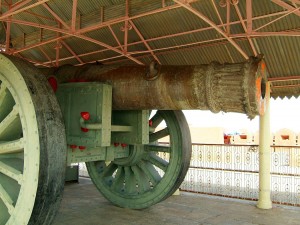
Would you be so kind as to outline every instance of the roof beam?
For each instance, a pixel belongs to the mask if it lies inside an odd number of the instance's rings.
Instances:
[[[55,49],[56,51],[56,59],[55,63],[56,67],[59,67],[60,50],[62,47],[61,42],[60,44],[60,39],[58,39],[56,43]],[[58,32],[57,33],[57,37],[60,37],[61,34]],[[60,27],[61,23],[60,25],[59,23],[59,29]]]
[[[286,14],[282,15],[279,17],[259,27],[254,30],[255,31],[261,30],[263,28],[270,25],[271,24],[291,14],[300,9],[300,7],[298,7],[291,11],[288,11]]]
[[[72,16],[71,27],[72,32],[75,32],[76,28],[76,22],[77,6],[77,0],[73,0],[72,12]]]
[[[280,36],[284,37],[287,36],[294,37],[298,37],[300,36],[300,32],[298,31],[280,31],[276,32],[253,32],[248,36],[253,37],[258,37],[275,36]],[[246,37],[246,34],[232,34],[231,37],[233,38],[242,37]]]
[[[176,34],[167,35],[155,38],[153,38],[145,40],[145,41],[149,42],[150,41],[160,40],[161,39],[174,37],[187,34],[192,33],[200,32],[206,30],[215,29],[212,27],[206,27],[200,29],[188,31]],[[59,38],[56,38],[39,43],[22,48],[15,51],[15,53],[23,51],[46,44],[57,41],[59,39],[64,39],[69,37],[72,35],[66,35]],[[255,17],[252,19],[255,20],[270,17],[281,15],[285,15],[287,11],[280,11],[282,12],[278,12],[266,15]],[[165,11],[165,9],[158,9],[160,10],[156,10],[141,14],[131,17],[129,18],[137,18],[153,14],[153,13],[157,13]],[[114,21],[108,21],[101,25],[101,29],[103,27],[109,26],[110,22],[113,24],[117,23],[116,20],[112,20]],[[179,7],[178,5],[174,5],[169,8],[167,5],[166,10],[174,9]],[[140,41],[137,41],[139,42],[130,43],[128,46],[137,44],[142,43],[144,42]],[[234,21],[229,24],[238,24],[241,22],[239,21]],[[95,51],[96,52],[94,53],[99,52],[107,51],[107,49],[103,49],[105,50]],[[260,37],[261,33],[260,33],[255,34]],[[251,37],[256,37],[254,33]],[[218,27],[222,27],[222,25],[217,25]],[[121,49],[118,46],[114,48]],[[244,23],[247,20],[243,20]],[[292,35],[292,32],[288,34]],[[74,59],[74,56],[69,57],[69,58],[73,57]],[[244,36],[246,35],[242,36],[240,37],[246,37]],[[121,19],[123,18],[124,20],[123,16]],[[295,35],[298,36],[298,34]]]
[[[235,9],[245,33],[250,34],[252,31],[252,25],[251,26],[249,25],[249,27],[245,25],[244,21],[239,8],[238,5],[239,4],[234,4]],[[251,24],[248,21],[251,20],[251,23],[252,24],[252,10],[252,6],[249,6],[250,3],[247,2],[247,25],[248,24]],[[258,54],[255,47],[253,41],[249,38],[251,37],[247,36],[247,39],[253,52],[256,57]],[[249,19],[250,15],[249,16],[248,10],[251,10],[251,19]]]
[[[84,63],[79,57],[72,49],[65,41],[61,40],[61,42],[72,55],[76,58],[79,63],[84,64]]]
[[[219,11],[214,0],[211,0],[211,2],[217,15],[220,22],[220,26],[221,24],[224,31],[225,33],[226,31],[226,26],[225,26]],[[227,52],[232,62],[234,63],[234,60],[227,46],[225,46]],[[228,22],[227,23],[228,25]]]
[[[143,13],[126,18],[127,17],[122,17],[110,20],[110,21],[103,22],[103,21],[95,24],[89,27],[86,27],[81,29],[76,32],[79,33],[84,33],[92,31],[98,29],[106,27],[109,25],[112,25],[120,23],[130,19],[131,20],[137,19],[142,17],[149,16],[155,14],[164,12],[170,10],[177,9],[181,7],[179,4],[173,4],[175,5],[168,6],[158,9]],[[190,3],[198,1],[199,0],[188,0]]]
[[[129,15],[129,0],[126,0],[125,5],[125,17],[126,19],[124,23],[125,23],[124,28],[124,53],[126,54],[128,51],[128,37],[129,25],[128,21]]]
[[[300,4],[300,0],[290,0],[295,4]]]
[[[188,51],[189,50],[197,48],[205,48],[205,47],[225,45],[229,42],[224,38],[220,38],[218,39],[210,40],[198,42],[191,43],[179,46],[175,46],[166,48],[151,50],[153,51],[157,51],[156,55],[162,55],[169,54],[182,50]],[[135,57],[138,59],[146,57],[150,57],[151,55],[149,51],[144,51],[142,52],[134,52],[131,54],[139,54],[146,53],[146,54]],[[103,52],[108,50],[104,49],[100,50],[81,54],[78,56],[81,57],[91,55]],[[102,59],[97,61],[103,62],[108,60],[120,58],[122,56],[118,56]],[[244,34],[244,37],[237,37],[234,39],[239,40],[245,40],[246,36]],[[60,60],[62,61],[74,58],[72,55],[71,57],[61,58]],[[121,59],[119,60],[113,62],[114,63],[123,62],[129,59]],[[45,64],[49,64],[51,62],[44,62]],[[90,62],[85,62],[88,63],[92,63]],[[78,64],[76,65],[80,65],[82,64]],[[108,62],[111,63],[113,63],[112,62]],[[91,61],[94,62],[96,61]]]
[[[187,51],[189,50],[196,49],[204,47],[217,46],[224,45],[228,44],[228,41],[224,38],[219,38],[218,40],[216,39],[213,41],[209,40],[200,42],[196,42],[191,44],[186,44],[179,47],[181,48],[173,48],[173,50],[170,46],[167,50],[165,49],[157,49],[157,51],[162,50],[164,50],[165,51],[157,52],[156,55],[162,55],[171,54],[174,52],[180,51],[183,50]],[[142,58],[149,57],[152,55],[150,54],[146,54],[144,55],[138,56],[135,58],[139,59]],[[112,63],[116,63],[123,62],[128,59],[122,59],[112,62],[108,62],[108,64]],[[243,40],[243,38],[239,38],[239,40]],[[100,60],[100,61],[104,61],[107,59],[102,59],[104,60]],[[143,53],[147,53],[149,52],[145,52]],[[183,48],[184,46],[184,50]]]
[[[46,67],[50,67],[50,66],[43,62],[41,62],[27,58],[18,53],[16,56],[25,60],[32,63],[37,65],[41,65]]]
[[[51,18],[49,18],[45,16],[35,13],[34,13],[30,11],[26,10],[21,12],[26,13],[34,16],[35,17],[36,17],[44,19],[51,21],[56,21],[55,19]],[[18,8],[23,7],[23,6],[32,1],[33,0],[22,0],[24,1],[20,1],[12,5],[12,7],[17,6],[18,6]],[[0,1],[0,9],[1,9],[0,11],[2,11],[2,6],[9,7],[9,5],[5,2]],[[7,13],[8,13],[8,11],[4,12]],[[14,9],[15,11],[17,8]],[[27,3],[25,3],[26,1]]]
[[[107,26],[110,26],[114,24],[119,23],[125,20],[124,17],[120,18],[105,22],[102,24],[97,24],[90,27],[84,28],[88,30],[84,30],[82,29],[80,30],[75,33],[83,33],[103,28]],[[194,30],[179,33],[148,39],[147,38],[147,42],[152,41],[159,40],[167,38],[175,37],[187,34],[195,33],[204,31],[214,29],[213,27],[204,27],[206,28],[202,28]],[[130,17],[131,20],[153,14],[162,12],[166,10],[170,10],[175,9],[179,7],[178,5],[173,5],[171,6],[167,6],[164,8],[156,10]],[[16,53],[28,50],[33,48],[51,43],[57,41],[57,38],[53,38],[46,41],[34,44],[13,51]],[[282,12],[278,12],[260,16],[254,17],[253,16],[253,20],[257,20],[261,19],[268,18],[280,15],[285,15],[287,11],[280,11]],[[231,25],[238,24],[239,24],[241,21],[234,21],[229,24]],[[138,41],[140,42],[131,43],[128,45],[133,45],[142,43],[142,41]],[[70,35],[65,35],[60,38],[63,39],[70,37]],[[218,25],[218,27],[222,27],[224,25]],[[246,20],[243,20],[242,22],[246,22]],[[90,28],[93,27],[93,29]]]
[[[44,8],[46,8],[49,13],[60,23],[66,28],[69,29],[71,29],[57,14],[49,7],[47,3],[44,3],[42,4]]]
[[[286,88],[284,89],[289,88],[299,88],[300,86],[300,84],[296,84],[294,85],[274,85],[271,87],[272,89],[277,88]]]
[[[39,1],[24,7],[23,7],[20,9],[15,10],[10,12],[9,11],[5,13],[0,16],[0,20],[2,20],[9,17],[10,16],[17,14],[32,8],[40,5],[49,1],[51,0],[39,0]]]
[[[138,35],[139,37],[142,41],[146,47],[150,52],[154,59],[160,64],[161,64],[160,60],[158,58],[154,53],[149,45],[139,30],[133,22],[134,21],[129,20],[130,23],[135,31]]]
[[[50,17],[52,18],[48,17],[46,17],[46,16],[31,12],[27,10],[22,13],[26,13],[35,17],[43,19],[54,22],[57,22],[54,18]]]
[[[251,34],[253,25],[252,20],[253,19],[252,12],[252,0],[246,0],[246,6],[247,22],[247,34]]]
[[[222,25],[223,30],[226,31],[226,28],[223,21],[219,11],[215,2],[215,0],[211,0],[211,2],[217,15],[221,25]]]
[[[227,35],[231,34],[230,33],[230,15],[231,7],[230,0],[226,0],[227,4],[226,9],[226,20],[227,22],[226,27]]]
[[[41,46],[38,47],[43,54],[48,60],[52,65],[52,66],[56,66],[55,65],[51,59]]]
[[[206,27],[198,29],[173,34],[152,38],[146,40],[147,42],[160,40],[163,39],[169,38],[176,37],[188,34],[196,33],[200,32],[214,29],[215,28],[208,26],[210,27]],[[57,38],[53,38],[43,42],[27,46],[28,47],[17,49],[19,50],[15,50],[15,52],[20,52],[28,50],[35,47],[48,44],[57,40]],[[253,20],[257,20],[267,18],[276,16],[281,15],[285,15],[286,13],[286,11],[280,11],[282,12],[278,12],[270,14],[254,17]],[[138,42],[130,43],[129,46],[134,45],[140,44],[143,42],[141,41],[136,41]],[[234,21],[229,24],[231,25],[235,25],[240,23],[242,21]],[[63,39],[70,37],[70,35],[65,35],[60,38]],[[223,25],[221,24],[217,26],[221,28]],[[244,18],[242,22],[244,22],[245,24],[246,20]],[[234,37],[234,35],[230,35],[233,37]],[[106,25],[109,26],[111,25]]]
[[[101,6],[100,9],[100,23],[102,24],[104,21],[104,6]]]
[[[96,30],[96,29],[100,29],[105,27],[120,23],[125,21],[127,19],[124,17],[119,17],[121,18],[114,19],[106,22],[102,21],[93,25],[76,31],[76,34],[81,34]],[[177,3],[176,5],[167,6],[163,8],[144,13],[126,18],[131,20],[159,13],[170,10],[179,8],[180,7]],[[13,51],[16,52],[16,53],[24,51],[53,42],[57,41],[57,38],[53,38],[42,43],[39,43],[28,46],[24,48],[23,48]],[[61,37],[63,39],[70,37],[70,35],[66,35]],[[190,2],[193,2],[198,0],[190,0]],[[5,18],[2,19],[0,16],[0,20],[5,20]]]
[[[17,10],[17,9],[21,8],[25,5],[32,1],[33,0],[21,0],[23,1],[18,1],[18,2],[12,5],[12,7],[5,13],[10,13]]]
[[[157,49],[152,49],[152,51],[157,52],[156,55],[161,55],[162,53],[158,51],[170,51],[168,52],[180,50],[182,48],[186,48],[184,49],[190,48],[201,47],[205,47],[215,45],[217,44],[222,45],[220,44],[224,45],[229,42],[224,38],[217,38],[219,39],[215,39],[198,42],[191,43],[178,46],[173,46],[165,48]],[[103,52],[108,51],[107,49],[101,49],[103,50],[99,50],[91,52],[80,54],[79,57],[96,54]],[[247,38],[246,34],[241,34],[238,36],[232,37],[237,40],[242,40],[246,38]],[[148,51],[141,51],[137,52],[132,52],[133,55],[136,54],[151,53]],[[70,59],[75,58],[72,56],[70,57],[68,57],[60,59],[61,61]],[[162,38],[160,37],[156,38],[146,40],[149,41],[147,42],[151,41]],[[131,45],[139,44],[143,42],[140,41],[139,42],[131,43]],[[118,58],[122,56],[116,56],[118,57],[114,57],[104,60],[108,60],[114,58]],[[300,32],[298,32],[299,37],[300,36]],[[135,58],[140,58],[138,57],[137,57]],[[51,63],[49,62],[48,62],[46,63]]]
[[[300,80],[300,76],[285,76],[283,77],[278,77],[268,78],[268,81],[273,82],[289,81],[291,81]]]
[[[119,48],[124,52],[124,49],[122,45],[116,35],[111,26],[109,25],[108,27],[112,34],[117,43]]]
[[[26,46],[26,47],[18,49],[13,51],[13,54],[15,54],[28,50],[38,47],[54,42],[60,39],[70,37],[70,35],[66,35],[62,37],[58,37],[51,39],[50,39],[46,41],[41,41],[38,43]]]
[[[80,34],[76,34],[68,30],[66,30],[55,27],[39,24],[31,22],[13,19],[9,19],[8,21],[14,23],[22,25],[29,26],[46,29],[49,30],[63,34],[64,34],[75,37],[81,39],[82,39],[95,44],[103,47],[120,54],[130,59],[138,64],[143,65],[143,63],[142,62],[127,54],[125,54],[120,50],[116,48],[97,40],[91,38]],[[56,41],[57,40],[61,39],[61,37],[57,37]]]
[[[295,7],[294,7],[290,5],[285,2],[284,2],[281,0],[272,0],[272,2],[282,7],[283,8],[289,10],[287,11],[291,11],[295,10]],[[296,10],[298,11],[294,11],[293,13],[298,16],[300,16],[300,11]]]
[[[250,58],[249,57],[235,41],[233,40],[224,32],[212,21],[201,13],[192,7],[191,8],[190,4],[186,3],[182,0],[172,0],[177,3],[200,18],[207,23],[212,27],[225,38],[231,43],[242,56],[246,59]]]
[[[220,45],[224,45],[229,42],[224,38],[219,38],[217,39],[209,40],[197,42],[175,46],[173,46],[165,48],[156,49],[152,49],[153,52],[157,52],[156,55],[163,55],[164,53],[166,54],[170,52],[173,52],[181,50],[184,48],[187,49],[198,48],[202,47],[215,46],[216,44]],[[132,52],[133,56],[135,54],[148,54],[146,55],[145,55],[137,57],[135,58],[143,58],[143,56],[149,56],[150,58],[151,54],[149,50],[147,51],[142,51]],[[101,52],[106,51],[106,49],[104,50],[100,50],[87,53],[80,54],[79,57],[96,54]],[[114,56],[116,57],[107,58],[100,60],[97,61],[104,61],[116,58],[120,58],[122,56]],[[75,57],[66,57],[59,60],[66,60],[74,58]],[[47,62],[45,63],[49,63],[51,62]]]

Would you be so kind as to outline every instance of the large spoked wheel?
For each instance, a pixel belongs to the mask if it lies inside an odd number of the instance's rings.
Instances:
[[[31,65],[18,59],[6,56],[0,54],[0,225],[19,225],[34,224],[39,225],[51,223],[59,206],[63,190],[66,156],[66,152],[65,133],[60,110],[54,94],[47,83],[46,79]]]
[[[91,162],[87,163],[87,169],[92,180],[102,194],[110,201],[114,204],[123,207],[137,209],[146,208],[165,199],[174,193],[178,189],[184,178],[188,169],[191,155],[191,141],[189,129],[184,114],[180,111],[157,111],[155,115],[150,120],[151,130],[149,138],[151,144],[147,145],[142,145],[130,146],[130,156],[127,158],[119,159],[109,163],[103,161]],[[163,138],[169,140],[170,144],[161,144],[157,141]]]

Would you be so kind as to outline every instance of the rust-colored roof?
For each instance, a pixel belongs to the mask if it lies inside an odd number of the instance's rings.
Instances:
[[[2,15],[0,19],[4,21],[5,29],[11,24],[9,45],[2,44],[4,50],[9,53],[26,59],[34,63],[38,66],[54,66],[66,64],[80,65],[97,61],[106,64],[111,63],[148,64],[155,59],[162,64],[174,65],[205,64],[212,61],[229,62],[240,62],[255,54],[264,54],[272,84],[272,97],[298,97],[300,93],[300,0],[232,0],[230,5],[226,5],[227,0],[127,0],[35,0],[13,0],[11,5],[2,0]]]

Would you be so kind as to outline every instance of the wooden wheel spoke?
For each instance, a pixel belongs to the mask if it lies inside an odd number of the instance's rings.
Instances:
[[[150,120],[152,121],[152,126],[150,127],[155,128],[164,120],[163,118],[159,113],[158,111]]]
[[[168,146],[158,145],[147,145],[144,147],[145,151],[160,152],[170,153],[171,149],[172,148]]]
[[[2,159],[19,159],[23,161],[24,161],[24,156],[23,152],[18,152],[20,153],[14,153],[4,154],[0,154],[0,162],[1,160]]]
[[[119,166],[117,172],[115,176],[115,178],[111,187],[116,190],[119,191],[121,190],[124,185],[125,173],[123,167]]]
[[[1,161],[0,162],[0,172],[9,177],[15,180],[20,184],[22,183],[22,179],[23,175],[22,175],[21,171],[18,170]]]
[[[167,127],[161,130],[156,132],[149,135],[149,141],[150,143],[158,140],[169,135],[169,131]]]
[[[169,164],[168,162],[158,156],[154,154],[151,154],[149,158],[148,157],[148,161],[159,168],[165,172]]]
[[[161,179],[161,177],[158,172],[151,163],[143,161],[140,161],[138,164],[138,165],[141,169],[144,172],[151,182],[153,186],[156,186],[159,182]]]
[[[131,167],[136,179],[138,186],[139,192],[142,193],[143,193],[150,189],[150,183],[149,181],[140,168],[136,166],[133,166]]]
[[[134,174],[131,169],[130,167],[124,167],[125,173],[125,192],[129,194],[133,194],[137,192],[136,185],[136,181],[134,175]]]
[[[0,183],[0,198],[3,202],[7,208],[10,215],[14,209],[14,205],[13,205],[14,203],[10,196],[9,195],[6,191]]]
[[[17,153],[22,152],[24,148],[24,142],[23,138],[20,138],[20,139],[13,141],[8,142],[0,143],[0,155],[2,154],[6,154]]]
[[[0,89],[0,106],[1,106],[6,96],[7,92],[7,88],[2,82]]]
[[[111,163],[106,167],[105,168],[101,175],[103,177],[107,177],[112,176],[115,171],[117,170],[118,166],[116,164],[112,163]]]
[[[14,106],[13,109],[5,118],[0,124],[0,137],[7,128],[15,122],[18,118],[19,113],[18,108],[17,106]]]

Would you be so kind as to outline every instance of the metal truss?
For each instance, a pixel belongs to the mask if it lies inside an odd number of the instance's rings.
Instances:
[[[80,65],[90,62],[84,62],[81,58],[88,55],[93,55],[102,52],[112,51],[118,54],[116,56],[99,59],[102,63],[117,62],[120,60],[130,60],[138,64],[143,65],[142,58],[150,56],[161,65],[159,55],[167,54],[171,51],[176,51],[188,48],[199,48],[214,45],[226,44],[230,43],[243,58],[248,59],[249,56],[238,43],[239,40],[247,40],[251,48],[254,56],[258,54],[258,50],[253,42],[254,38],[270,36],[300,36],[300,31],[294,30],[287,30],[272,32],[261,32],[260,30],[285,17],[291,14],[300,15],[299,9],[300,5],[298,0],[294,0],[289,4],[281,0],[272,0],[273,4],[282,7],[282,11],[270,14],[254,17],[252,11],[252,0],[246,0],[246,18],[243,18],[240,7],[237,0],[222,0],[218,2],[227,8],[227,14],[226,21],[223,21],[215,1],[211,0],[211,2],[219,19],[218,25],[192,6],[198,0],[173,0],[175,4],[167,6],[165,0],[162,0],[161,8],[136,15],[133,16],[129,15],[129,0],[125,0],[125,15],[110,21],[104,21],[103,12],[105,7],[101,7],[101,21],[87,27],[81,28],[77,25],[80,18],[77,14],[78,0],[73,0],[71,21],[64,21],[48,4],[49,0],[21,0],[13,4],[11,0],[1,0],[0,7],[4,13],[0,16],[0,20],[6,24],[6,38],[5,51],[10,54],[22,56],[22,52],[32,49],[42,52],[47,61],[43,62],[33,62],[37,65],[50,66],[59,66],[60,62],[70,59],[76,59]],[[194,14],[201,20],[207,22],[207,27],[193,30],[146,39],[135,23],[136,19],[164,12],[170,10],[174,10],[179,8],[184,8],[190,13]],[[33,27],[41,29],[41,38],[36,43],[19,48],[14,48],[10,45],[11,27],[14,24]],[[208,30],[214,30],[222,36],[214,39],[198,42],[194,42],[161,48],[151,48],[150,42],[161,40],[168,40],[173,38],[190,34],[203,32]],[[81,54],[77,54],[66,42],[69,37],[73,37],[93,43],[102,47],[102,49]],[[84,34],[99,29],[109,29],[117,44],[116,46],[112,46],[105,43],[99,39],[94,39]],[[51,21],[55,21],[57,25],[53,26],[18,19],[14,18],[21,13],[28,13],[40,18]],[[113,24],[125,24],[122,26],[124,33],[124,44],[120,41],[112,28]],[[56,58],[52,60],[42,46],[50,43],[56,43],[55,51]],[[35,14],[30,10],[35,7],[44,7],[51,14],[52,18]],[[135,42],[128,43],[128,29],[133,29],[138,36],[140,40]],[[243,28],[244,32],[239,34],[230,34],[230,26],[240,24]],[[51,39],[43,40],[42,35],[43,30],[48,30],[57,33],[56,37]],[[253,30],[252,25],[253,21],[259,20],[269,18],[269,22],[264,24],[260,27]],[[143,51],[128,51],[128,47],[138,45],[143,44],[147,49]],[[64,46],[72,56],[67,57],[60,57],[59,51]],[[239,20],[235,21],[230,21],[230,13],[232,13],[233,8],[238,16]],[[228,53],[231,54],[227,48]]]

